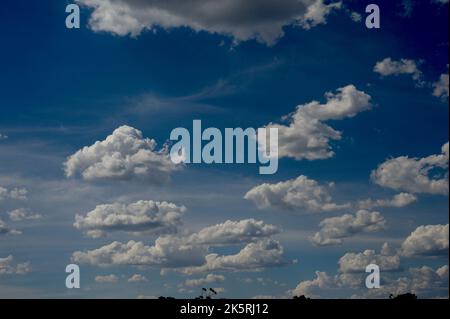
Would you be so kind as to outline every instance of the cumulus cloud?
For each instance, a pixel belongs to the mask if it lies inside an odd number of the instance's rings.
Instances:
[[[412,79],[419,84],[423,84],[422,77],[422,73],[419,68],[418,64],[415,60],[407,59],[403,59],[396,61],[388,57],[381,61],[377,62],[374,67],[374,71],[384,77],[387,76],[411,75]]]
[[[335,204],[329,192],[330,184],[326,186],[319,185],[317,181],[310,179],[303,175],[294,179],[274,184],[265,183],[257,186],[248,191],[244,197],[245,199],[253,201],[259,209],[276,208],[280,208],[286,210],[296,210],[312,212],[327,212],[344,209],[351,206],[348,204]]]
[[[140,274],[135,274],[131,276],[128,280],[128,282],[136,283],[139,282],[148,282],[148,279],[144,276]]]
[[[428,266],[424,266],[415,268],[411,268],[403,275],[397,278],[391,278],[391,276],[384,276],[383,283],[379,289],[364,290],[360,297],[369,298],[386,298],[390,295],[398,295],[408,293],[416,294],[420,298],[448,298],[448,287],[449,283],[448,278],[448,266],[445,265],[439,268],[435,269]]]
[[[293,158],[297,160],[305,159],[310,160],[328,159],[334,156],[334,152],[329,143],[333,140],[339,140],[343,137],[341,132],[324,123],[330,120],[339,120],[355,117],[358,113],[372,109],[371,97],[363,91],[359,91],[354,85],[349,85],[338,89],[336,93],[329,92],[325,94],[326,100],[325,104],[315,101],[302,105],[297,106],[296,111],[283,118],[288,122],[288,125],[270,123],[268,127],[278,128],[279,142],[279,156]]]
[[[223,282],[226,278],[222,275],[209,274],[205,277],[196,279],[189,279],[185,281],[185,286],[192,287],[202,286],[212,284],[212,283]]]
[[[94,250],[83,252],[79,251],[73,253],[72,258],[74,262],[103,266],[117,265],[156,266],[168,270],[177,270],[189,274],[219,270],[258,270],[267,266],[273,266],[282,264],[282,256],[283,250],[280,244],[267,238],[278,231],[275,227],[253,220],[244,220],[242,221],[229,221],[218,225],[207,227],[196,233],[182,236],[168,235],[157,238],[153,246],[148,246],[141,242],[131,241],[125,244],[118,242],[114,242]],[[213,247],[233,246],[247,244],[237,254],[221,256],[210,252]]]
[[[417,201],[418,200],[416,196],[412,194],[408,193],[400,193],[395,195],[392,199],[380,199],[374,200],[370,198],[362,201],[359,201],[358,205],[360,209],[370,209],[378,207],[394,207],[399,208],[407,206]]]
[[[364,286],[366,274],[342,273],[335,276],[331,276],[324,272],[316,271],[316,279],[300,282],[295,289],[289,291],[289,295],[298,296],[304,295],[313,298],[319,298],[335,289],[343,290],[352,293],[351,298],[367,298],[386,299],[392,294],[394,296],[407,293],[413,293],[422,298],[440,298],[444,297],[448,298],[448,266],[446,265],[436,269],[427,266],[407,269],[408,271],[400,273],[384,273],[381,285],[379,289],[368,289]]]
[[[100,276],[96,276],[95,279],[96,282],[99,283],[116,283],[120,280],[119,279],[116,275],[112,274],[110,275]]]
[[[29,262],[14,264],[14,259],[12,255],[10,255],[4,258],[0,258],[0,275],[17,275],[15,274],[21,275],[29,273],[31,270],[31,266]]]
[[[338,260],[339,268],[336,275],[330,275],[325,272],[316,271],[316,278],[300,282],[295,289],[287,291],[288,295],[297,296],[305,295],[306,297],[317,298],[333,295],[333,290],[345,291],[350,293],[352,298],[370,298],[385,299],[392,295],[396,295],[408,293],[413,293],[423,298],[448,297],[448,266],[445,265],[435,270],[431,267],[425,266],[417,268],[410,268],[405,272],[400,265],[400,257],[385,243],[379,255],[372,250],[367,250],[361,253],[346,253]],[[366,276],[365,269],[368,264],[378,264],[383,275],[380,289],[367,289],[365,285]]]
[[[22,234],[22,232],[18,230],[12,229],[2,220],[0,218],[0,236],[3,235],[18,235]]]
[[[83,230],[89,236],[95,238],[103,236],[108,232],[115,231],[124,231],[136,233],[149,232],[174,232],[181,223],[181,217],[186,209],[184,206],[178,206],[172,203],[164,202],[146,201],[142,200],[128,205],[120,203],[116,203],[103,205],[99,205],[85,216],[76,215],[74,226],[78,229]]]
[[[405,190],[414,193],[423,193],[447,195],[449,191],[448,172],[449,150],[449,142],[442,147],[442,153],[438,155],[432,155],[422,158],[411,158],[404,156],[390,159],[383,163],[375,170],[371,173],[371,179],[377,184],[381,186],[397,190]],[[447,172],[439,174],[439,170]],[[434,176],[430,176],[432,170]]]
[[[72,260],[77,263],[104,266],[119,265],[152,266],[176,267],[189,266],[193,264],[200,264],[204,261],[204,257],[207,252],[206,248],[199,246],[185,245],[175,238],[161,237],[155,241],[155,246],[148,246],[141,242],[131,241],[127,243],[115,242],[101,247],[97,249],[85,252],[78,251],[73,253]]]
[[[122,36],[129,35],[135,37],[145,30],[153,30],[159,28],[167,29],[181,27],[188,27],[194,30],[230,36],[237,42],[252,39],[271,45],[284,34],[283,27],[290,25],[298,25],[306,29],[326,23],[326,17],[334,10],[341,8],[341,2],[332,2],[327,4],[322,0],[280,0],[275,2],[270,0],[255,1],[235,0],[218,2],[214,0],[193,0],[189,1],[177,0],[156,0],[152,1],[138,0],[77,0],[78,3],[92,9],[89,23],[92,30],[97,31],[103,31]]]
[[[442,74],[439,80],[434,83],[433,84],[433,95],[444,99],[448,99],[449,97],[449,74]]]
[[[405,256],[431,256],[448,255],[449,243],[449,224],[445,225],[432,225],[420,226],[409,235],[403,242],[401,246],[401,254]]]
[[[42,218],[42,215],[39,214],[23,208],[19,208],[8,212],[9,218],[13,221],[32,220],[36,220]]]
[[[334,286],[335,285],[335,281],[333,277],[331,277],[324,272],[316,271],[316,278],[312,280],[307,280],[299,283],[295,289],[290,292],[294,296],[305,296],[311,298],[320,298],[320,291]]]
[[[64,164],[66,177],[71,177],[81,175],[86,181],[115,179],[122,180],[137,178],[154,183],[163,183],[168,181],[172,172],[180,167],[172,163],[166,148],[156,151],[155,149],[157,145],[153,139],[144,138],[142,132],[134,128],[127,126],[122,126],[117,129],[103,141],[98,141],[93,145],[85,147],[69,157]]]
[[[24,188],[16,188],[10,189],[3,187],[0,186],[0,201],[9,199],[14,200],[26,200],[28,191]]]
[[[361,210],[354,215],[350,214],[346,214],[342,216],[323,219],[320,224],[321,230],[309,239],[317,246],[341,245],[344,238],[351,237],[359,233],[368,232],[377,232],[385,229],[386,221],[382,215],[378,212],[372,212]]]
[[[3,140],[9,139],[8,138],[8,136],[4,134],[0,133],[0,141]]]
[[[279,233],[279,229],[273,225],[266,224],[262,221],[258,221],[254,219],[245,219],[247,220],[235,221],[231,221],[229,220],[223,223],[207,227],[187,237],[186,241],[191,244],[199,245],[222,246],[233,245],[255,241],[261,238],[269,237],[275,234]]]
[[[339,266],[339,272],[344,273],[361,273],[365,272],[366,267],[370,264],[375,264],[379,266],[381,272],[399,271],[401,270],[400,261],[400,257],[397,255],[385,255],[383,251],[378,255],[374,250],[366,250],[360,253],[353,253],[351,252],[347,253],[340,258],[338,262]]]
[[[257,242],[248,244],[240,251],[236,254],[232,255],[228,255],[210,254],[205,257],[206,263],[200,266],[188,267],[181,269],[181,272],[188,274],[192,274],[213,271],[258,271],[268,267],[274,267],[284,265],[285,263],[283,256],[283,248],[278,241],[270,239],[266,239]]]

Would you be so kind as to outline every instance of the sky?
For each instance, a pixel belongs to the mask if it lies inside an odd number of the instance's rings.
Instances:
[[[202,287],[215,288],[221,298],[290,298],[301,295],[316,298],[383,298],[411,291],[421,298],[448,298],[448,153],[448,0],[349,1],[293,0],[228,1],[198,0],[186,1],[74,0],[81,8],[81,28],[67,29],[65,7],[73,1],[43,1],[5,0],[0,8],[0,298],[154,298],[162,295],[185,299],[199,296]],[[279,131],[280,164],[276,175],[260,175],[255,164],[172,164],[166,147],[172,130],[180,126],[191,130],[193,120],[201,120],[204,128],[277,127]],[[381,269],[381,289],[365,288],[365,266],[374,263]],[[371,1],[380,6],[380,29],[367,29],[365,8]],[[80,265],[81,288],[66,288],[66,264]]]

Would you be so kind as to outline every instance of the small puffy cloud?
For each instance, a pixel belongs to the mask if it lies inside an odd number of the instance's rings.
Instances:
[[[449,142],[442,147],[442,153],[437,155],[432,155],[422,158],[411,158],[404,156],[390,159],[380,165],[377,169],[372,172],[371,177],[372,181],[381,186],[397,190],[405,190],[412,193],[423,193],[448,195],[449,190],[448,173],[449,151]],[[447,172],[439,174],[437,170]],[[430,176],[432,170],[434,176]]]
[[[190,287],[205,286],[213,283],[222,282],[226,279],[223,275],[208,274],[206,277],[195,279],[189,279],[184,282],[185,286]]]
[[[41,218],[43,217],[39,214],[23,208],[18,208],[20,209],[11,210],[13,211],[8,212],[9,218],[13,221],[32,220],[36,220]]]
[[[362,20],[362,15],[359,13],[354,11],[350,13],[350,15],[351,19],[355,22],[361,22]]]
[[[317,181],[310,179],[303,175],[294,179],[274,184],[262,184],[255,187],[248,191],[244,197],[245,199],[253,201],[259,209],[276,208],[280,208],[286,210],[295,210],[311,212],[327,212],[349,208],[349,204],[335,204],[329,192],[330,185],[324,186],[319,185]]]
[[[22,234],[22,232],[18,230],[12,229],[2,220],[0,218],[0,236],[3,235],[18,235]]]
[[[16,200],[26,200],[27,198],[28,191],[24,188],[16,188],[10,189],[3,187],[0,186],[0,201],[3,200],[9,200],[7,199]]]
[[[342,244],[344,238],[351,237],[359,233],[368,232],[377,232],[385,229],[386,221],[382,215],[378,212],[372,212],[361,210],[354,215],[350,214],[346,214],[342,216],[323,219],[320,224],[321,230],[309,239],[317,246],[338,245]]]
[[[143,282],[148,282],[148,279],[144,276],[140,274],[135,274],[131,276],[128,280],[128,282],[132,283]]]
[[[210,254],[205,257],[206,263],[200,266],[190,267],[186,267],[180,271],[186,274],[191,274],[215,271],[257,271],[269,267],[274,267],[286,264],[283,255],[284,251],[279,242],[270,239],[266,239],[257,242],[248,244],[240,251],[236,254],[232,255],[228,255]]]
[[[116,275],[112,274],[110,275],[100,276],[96,276],[95,279],[96,282],[99,283],[116,283],[120,280],[119,279]]]
[[[433,84],[433,94],[434,96],[439,97],[443,99],[448,99],[449,97],[449,74],[442,74],[439,80],[434,83]]]
[[[411,75],[413,80],[423,84],[421,80],[422,76],[422,73],[418,67],[418,63],[414,60],[408,59],[402,59],[398,61],[393,60],[389,57],[381,61],[376,63],[374,67],[374,71],[384,77],[387,76],[410,75]]]
[[[142,132],[134,128],[127,126],[122,126],[117,129],[103,141],[98,141],[93,145],[85,147],[69,157],[64,164],[66,177],[73,177],[79,174],[86,180],[108,180],[113,179],[124,180],[136,178],[153,183],[162,183],[167,182],[170,178],[170,174],[180,167],[171,162],[168,152],[168,150],[164,148],[159,151],[155,151],[156,143],[153,139],[144,138]]]
[[[376,254],[375,250],[366,250],[361,253],[347,253],[340,258],[338,262],[339,266],[339,272],[344,273],[361,273],[365,272],[366,267],[371,264],[375,264],[379,266],[381,272],[399,271],[401,270],[400,261],[400,257],[397,255],[384,255],[383,252],[380,254]]]
[[[343,137],[341,132],[324,123],[330,120],[341,120],[347,118],[352,118],[361,112],[372,109],[371,97],[363,91],[359,91],[354,85],[349,85],[338,89],[336,93],[329,92],[325,94],[326,99],[326,103],[322,104],[318,101],[314,101],[297,107],[296,111],[283,118],[288,122],[288,125],[270,123],[267,127],[278,128],[279,146],[279,156],[293,158],[297,160],[305,159],[310,160],[328,159],[334,156],[334,152],[329,143],[333,140],[339,140]]]
[[[0,133],[0,141],[3,140],[9,139],[8,138],[8,136],[4,134]]]
[[[99,205],[85,216],[77,215],[75,219],[74,227],[84,231],[89,236],[94,238],[104,236],[107,232],[116,231],[124,231],[136,233],[147,232],[151,231],[156,232],[174,232],[181,223],[181,216],[187,208],[166,202],[144,201],[142,200],[128,205],[119,203],[103,205]]]
[[[299,283],[296,288],[291,291],[290,292],[292,296],[305,296],[309,298],[320,298],[320,294],[322,290],[331,288],[335,286],[335,279],[324,272],[316,271],[316,278],[311,280],[307,280]]]
[[[449,224],[445,225],[432,225],[420,226],[409,235],[403,242],[401,246],[401,254],[405,256],[431,256],[448,255],[449,243]]]
[[[17,275],[15,274],[22,275],[31,272],[31,267],[29,262],[14,264],[14,260],[13,256],[10,255],[4,258],[0,258],[0,275]]]
[[[378,207],[394,207],[398,208],[405,207],[417,201],[418,200],[416,196],[412,194],[408,193],[400,193],[395,195],[392,199],[380,199],[374,200],[370,198],[359,202],[358,205],[360,209],[370,209]]]
[[[187,237],[186,242],[197,245],[223,246],[240,244],[255,241],[261,238],[269,237],[275,234],[279,233],[279,229],[273,225],[266,224],[262,221],[258,221],[254,219],[245,219],[247,220],[235,221],[231,221],[229,220],[223,223],[207,227]]]
[[[148,246],[141,242],[131,241],[127,243],[115,242],[101,247],[97,249],[85,252],[77,251],[72,254],[72,260],[77,263],[101,266],[123,265],[148,266],[180,267],[201,264],[204,262],[204,257],[207,252],[206,248],[199,246],[186,245],[176,238],[168,237],[159,237],[155,242],[155,246]]]
[[[196,31],[204,31],[214,34],[219,34],[232,37],[236,42],[254,39],[269,45],[275,44],[276,40],[284,35],[283,27],[290,25],[299,25],[305,29],[326,23],[326,17],[334,10],[341,8],[341,2],[333,2],[325,4],[324,0],[280,0],[275,2],[268,0],[259,1],[233,0],[219,3],[215,0],[195,0],[191,1],[175,0],[171,1],[163,0],[146,1],[140,0],[77,0],[78,3],[92,9],[89,24],[92,30],[98,32],[103,31],[122,36],[130,35],[135,37],[145,30],[168,29],[182,27],[188,27]]]

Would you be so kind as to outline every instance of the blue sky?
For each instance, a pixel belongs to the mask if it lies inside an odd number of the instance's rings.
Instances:
[[[0,12],[0,218],[9,230],[19,230],[21,234],[0,231],[0,259],[12,255],[13,262],[5,261],[3,274],[0,262],[0,297],[76,297],[87,298],[157,296],[193,297],[201,291],[199,287],[186,285],[185,280],[204,278],[209,274],[224,277],[206,284],[224,289],[222,297],[289,296],[300,293],[323,297],[375,296],[361,282],[354,287],[343,282],[346,274],[357,280],[364,275],[357,271],[347,273],[339,269],[338,261],[346,254],[375,250],[373,260],[398,259],[401,264],[381,272],[385,288],[378,292],[386,297],[400,286],[399,278],[406,278],[409,289],[424,297],[448,296],[448,203],[448,155],[441,149],[448,139],[448,4],[437,1],[378,1],[381,11],[381,29],[368,29],[364,26],[366,1],[347,1],[323,14],[324,20],[306,20],[312,26],[308,29],[300,18],[294,23],[289,16],[283,23],[283,32],[272,41],[241,35],[248,29],[258,33],[260,26],[275,31],[244,10],[230,17],[217,14],[216,18],[223,19],[221,28],[187,12],[185,17],[174,7],[163,7],[162,11],[183,21],[184,28],[157,21],[134,36],[113,32],[128,27],[123,21],[93,21],[96,1],[81,1],[81,29],[71,31],[64,26],[66,1],[5,1]],[[64,162],[80,149],[103,140],[123,124],[135,128],[162,146],[176,126],[190,128],[194,119],[201,119],[205,127],[261,127],[271,123],[282,123],[282,117],[296,111],[296,107],[314,101],[326,104],[325,92],[335,92],[349,84],[370,96],[371,108],[352,117],[327,121],[327,125],[342,133],[342,139],[329,142],[335,156],[318,160],[281,158],[278,173],[270,176],[259,175],[255,165],[191,165],[171,173],[170,182],[161,184],[141,178],[90,180],[81,176],[65,177]],[[134,234],[125,228],[101,238],[91,238],[73,225],[77,214],[85,216],[99,205],[116,203],[129,204],[140,200],[165,201],[187,208],[177,232],[169,235],[173,240],[226,221],[256,220],[280,228],[276,234],[237,245],[207,246],[207,252],[227,256],[237,254],[245,245],[264,240],[276,240],[283,249],[283,262],[275,264],[265,261],[258,273],[245,268],[245,260],[233,270],[214,269],[188,275],[177,269],[155,265],[99,265],[95,262],[80,263],[82,274],[82,289],[66,290],[64,269],[76,252],[88,252],[117,241],[123,243],[133,240],[152,246],[161,234],[149,232]],[[350,203],[347,208],[331,211],[311,212],[301,200],[288,210],[273,204],[261,210],[256,201],[244,199],[246,192],[264,183],[273,184],[294,180],[302,174],[327,190],[333,203]],[[359,202],[369,198],[386,202],[365,210],[370,214],[378,211],[385,223],[382,229],[370,230],[370,225],[350,228],[341,225],[347,232],[339,245],[314,245],[309,238],[321,230],[320,221],[349,214],[353,216],[361,209]],[[427,181],[419,186],[410,167],[398,176],[394,188],[391,179],[384,183],[371,179],[371,173],[388,160],[407,156],[415,162],[433,155],[444,157],[443,164],[434,164],[425,173]],[[152,9],[146,1],[105,1],[104,10],[116,10],[114,3],[121,2],[128,6],[131,19],[141,6]],[[395,205],[386,201],[400,193],[408,193],[416,199],[411,203]],[[41,218],[12,218],[9,213],[21,207],[30,214],[40,214]],[[374,72],[374,65],[391,57],[390,73]],[[433,94],[442,76],[447,75],[447,93]],[[95,276],[116,275],[119,282],[101,283]],[[149,281],[136,283],[126,281],[132,274],[142,274]],[[418,236],[413,254],[406,251],[410,236]],[[13,189],[27,189],[27,200],[14,197]],[[391,247],[389,254],[383,256],[379,251],[386,241]],[[21,274],[16,265],[28,262],[30,269]],[[235,17],[244,21],[242,29],[234,29]],[[426,235],[415,232],[420,226],[430,226]],[[416,288],[429,272],[425,290]],[[353,21],[351,13],[361,13],[363,21]],[[280,15],[291,2],[286,0],[280,3]],[[440,182],[445,184],[438,190],[425,187]],[[326,276],[316,278],[316,271],[325,272]],[[413,63],[414,70],[404,68],[406,63]],[[308,190],[293,189],[296,196]],[[170,268],[167,274],[161,274],[161,268]],[[421,250],[422,240],[430,244]],[[310,5],[323,1],[303,1]],[[299,8],[299,17],[306,12]]]

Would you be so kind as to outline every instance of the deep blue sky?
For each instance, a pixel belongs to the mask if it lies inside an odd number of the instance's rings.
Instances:
[[[397,60],[404,58],[421,61],[420,68],[427,83],[434,83],[442,73],[448,73],[448,6],[424,1],[415,1],[411,16],[405,16],[401,1],[375,1],[381,6],[382,26],[381,30],[367,30],[363,22],[355,23],[343,9],[327,17],[327,24],[307,30],[287,25],[284,36],[272,47],[250,40],[234,45],[230,37],[182,28],[143,33],[136,38],[116,36],[106,32],[93,32],[88,26],[90,10],[83,7],[81,30],[68,30],[64,26],[66,1],[42,1],[2,0],[0,12],[0,132],[9,138],[0,142],[0,187],[27,187],[30,196],[26,203],[0,202],[0,219],[7,221],[7,212],[23,205],[44,215],[42,220],[25,222],[14,227],[24,230],[21,236],[0,238],[0,258],[13,255],[16,261],[30,261],[34,271],[22,276],[0,276],[0,296],[89,297],[130,297],[165,294],[188,297],[176,290],[186,277],[178,275],[159,276],[159,269],[144,270],[150,284],[119,288],[95,283],[93,278],[97,275],[115,273],[122,279],[139,271],[129,267],[115,267],[106,270],[88,266],[83,273],[84,287],[83,292],[68,292],[64,286],[64,269],[74,251],[93,249],[111,242],[111,238],[94,240],[85,237],[72,226],[75,214],[85,214],[97,205],[114,201],[122,196],[135,199],[167,200],[186,205],[189,209],[185,217],[186,227],[195,230],[230,219],[256,218],[279,226],[284,230],[278,238],[285,248],[286,260],[298,259],[300,263],[279,268],[269,268],[261,273],[230,273],[222,285],[226,290],[225,297],[251,297],[257,295],[282,295],[301,281],[314,278],[316,269],[335,275],[338,258],[348,251],[379,250],[384,241],[399,243],[420,225],[448,223],[448,196],[418,194],[419,202],[404,208],[379,208],[390,224],[386,231],[348,239],[343,246],[315,247],[305,237],[318,230],[318,223],[324,218],[342,214],[297,215],[290,212],[260,211],[242,197],[250,188],[264,182],[278,182],[304,175],[321,183],[335,181],[336,202],[355,201],[360,199],[393,197],[395,191],[379,187],[370,181],[370,172],[388,158],[400,156],[421,157],[440,153],[441,146],[448,141],[448,101],[433,96],[430,84],[418,88],[408,74],[382,78],[372,70],[375,63],[387,57]],[[258,176],[255,166],[205,166],[191,167],[174,176],[171,184],[162,188],[137,184],[98,184],[66,179],[62,168],[64,160],[82,147],[103,139],[122,124],[133,126],[162,145],[174,127],[190,127],[193,119],[202,119],[205,126],[224,127],[260,127],[294,111],[296,106],[315,100],[324,101],[323,93],[351,84],[370,95],[375,106],[373,110],[359,114],[354,118],[330,122],[331,127],[343,132],[343,140],[332,143],[337,154],[333,159],[314,161],[281,159],[279,172],[272,176]],[[449,262],[444,258],[402,260],[403,267],[429,265],[435,269]],[[147,99],[166,103],[140,114],[130,110]],[[364,14],[366,1],[344,1],[346,8]],[[245,289],[240,287],[241,279],[263,277],[269,282],[266,286],[253,282]],[[348,292],[336,292],[338,297],[349,297]],[[117,235],[124,242],[128,236]]]

